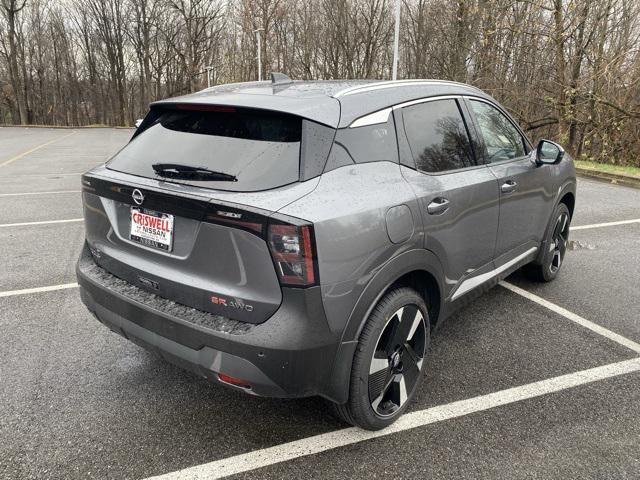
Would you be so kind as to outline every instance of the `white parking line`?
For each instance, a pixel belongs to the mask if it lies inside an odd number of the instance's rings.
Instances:
[[[505,281],[501,281],[500,285],[505,288],[526,298],[550,310],[555,312],[576,323],[596,333],[622,345],[640,354],[640,344],[637,343],[584,318],[559,306],[540,297],[523,289]]]
[[[571,226],[570,229],[572,231],[588,229],[605,227],[630,224],[640,223],[640,219],[630,219],[632,220],[627,220],[610,222],[594,224],[577,226]]]
[[[50,286],[31,288],[27,289],[13,290],[0,292],[0,297],[6,297],[36,293],[48,292],[53,291],[78,287],[78,283],[70,283],[64,284]]]
[[[381,431],[371,432],[356,428],[349,428],[331,432],[223,459],[158,476],[151,478],[159,480],[216,479],[253,470],[310,455],[316,454],[341,447],[443,421],[549,394],[609,378],[640,371],[640,358],[636,358],[552,378],[476,397],[405,414],[395,423]]]
[[[63,191],[55,191],[33,192],[10,193],[0,194],[0,197],[23,196],[32,195],[38,195],[61,194],[74,194],[81,193],[81,191],[75,190],[65,190]]]
[[[0,162],[0,167],[5,166],[19,159],[44,147],[63,139],[75,134],[77,132],[73,131],[65,135],[63,135],[52,140],[37,146],[31,149],[13,157],[1,163]]]
[[[18,173],[12,175],[12,179],[14,177],[45,177],[58,176],[56,177],[62,176],[66,177],[67,176],[79,176],[83,174],[84,173],[60,173],[28,174],[22,174]]]
[[[83,221],[83,218],[75,218],[77,219],[54,220],[48,221],[26,222],[18,223],[4,224],[0,224],[0,228],[14,227],[25,226],[37,225],[54,224],[62,223],[79,222]]]

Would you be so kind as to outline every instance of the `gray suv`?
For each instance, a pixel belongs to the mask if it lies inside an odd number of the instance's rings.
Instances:
[[[381,429],[396,420],[405,410],[423,380],[431,331],[453,312],[522,266],[537,280],[552,281],[562,265],[575,201],[576,185],[573,162],[556,143],[541,141],[535,149],[515,122],[495,100],[472,86],[444,81],[294,81],[275,73],[270,81],[217,86],[198,93],[153,103],[130,142],[105,164],[82,176],[86,243],[76,268],[82,300],[98,320],[120,335],[205,378],[253,395],[279,397],[321,396],[333,402],[343,420],[367,429]]]

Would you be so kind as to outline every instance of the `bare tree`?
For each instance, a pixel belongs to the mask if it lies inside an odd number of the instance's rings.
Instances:
[[[184,73],[185,91],[191,91],[200,83],[197,77],[203,66],[203,60],[207,58],[207,53],[211,48],[220,35],[222,25],[221,20],[223,9],[222,4],[207,0],[170,0],[170,6],[175,12],[174,20],[180,25],[180,36],[177,43],[172,44],[176,54],[179,58]]]
[[[159,98],[195,91],[206,85],[205,67],[213,66],[215,83],[255,80],[257,76],[256,28],[264,29],[261,55],[263,72],[282,71],[295,78],[390,78],[394,0],[117,0],[70,0],[60,3],[43,0],[0,0],[0,123],[91,124],[127,125],[146,112],[149,102]],[[473,83],[503,102],[535,139],[543,136],[558,139],[578,158],[640,165],[640,2],[636,0],[403,0],[399,78],[442,78]]]
[[[26,4],[26,0],[2,0],[1,6],[3,15],[7,24],[7,35],[8,49],[3,48],[3,55],[7,61],[9,78],[13,90],[13,94],[18,110],[20,123],[24,125],[28,122],[26,87],[26,80],[19,67],[18,56],[18,44],[16,28],[18,15],[24,8]]]

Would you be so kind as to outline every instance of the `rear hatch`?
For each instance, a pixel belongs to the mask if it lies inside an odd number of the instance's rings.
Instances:
[[[292,115],[258,110],[179,104],[152,110],[132,140],[104,166],[94,169],[83,176],[83,198],[87,243],[96,263],[109,272],[135,286],[188,306],[245,322],[262,323],[278,309],[282,299],[281,287],[304,288],[318,283],[313,227],[302,220],[275,215],[280,208],[314,190],[318,179],[304,162],[320,163],[317,156],[327,157],[334,129]],[[313,142],[313,155],[304,153]]]

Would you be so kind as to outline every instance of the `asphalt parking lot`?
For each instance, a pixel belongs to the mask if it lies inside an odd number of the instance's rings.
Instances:
[[[533,284],[517,273],[451,318],[434,337],[426,379],[410,412],[389,430],[373,434],[346,427],[332,416],[323,400],[313,399],[283,401],[255,398],[211,384],[166,363],[106,329],[91,317],[79,300],[73,269],[83,241],[78,174],[108,158],[127,142],[132,130],[0,128],[0,333],[0,478],[144,478],[161,475],[167,480],[217,477],[231,473],[241,478],[640,478],[640,191],[581,179],[571,237],[573,244],[558,280],[548,285]]]

